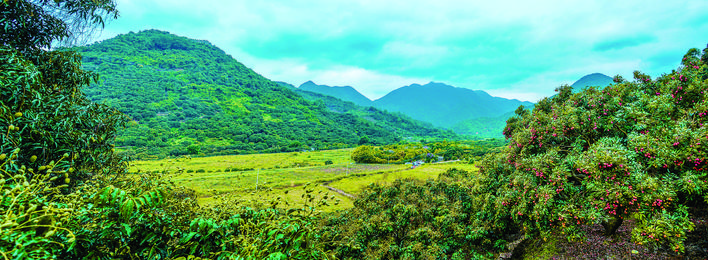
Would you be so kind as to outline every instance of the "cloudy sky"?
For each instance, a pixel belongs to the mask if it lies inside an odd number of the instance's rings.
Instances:
[[[584,75],[597,72],[612,76],[619,74],[631,79],[633,70],[640,70],[655,77],[676,68],[688,48],[704,49],[708,40],[708,1],[702,0],[631,0],[570,1],[566,0],[512,0],[474,1],[450,0],[421,1],[417,0],[205,0],[117,0],[120,17],[107,25],[99,39],[147,29],[159,29],[190,38],[208,40],[257,72],[273,80],[284,81],[297,86],[308,80],[327,85],[351,85],[371,99],[379,98],[394,89],[414,83],[441,82],[459,87],[484,90],[493,95],[531,101],[553,94],[555,88],[562,84],[571,84]]]

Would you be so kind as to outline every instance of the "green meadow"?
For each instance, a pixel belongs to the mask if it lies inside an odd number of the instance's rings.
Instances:
[[[373,183],[382,184],[389,184],[398,179],[436,179],[439,173],[451,168],[475,170],[473,165],[460,162],[453,162],[434,164],[426,164],[413,168],[409,165],[397,164],[357,164],[352,162],[350,158],[353,149],[340,149],[336,150],[301,152],[220,156],[140,161],[132,161],[129,171],[133,173],[158,172],[168,173],[172,181],[181,186],[194,190],[200,205],[208,206],[227,198],[234,199],[245,206],[258,207],[268,205],[273,201],[280,201],[280,207],[304,206],[304,185],[314,183],[315,194],[322,197],[327,196],[333,198],[328,201],[329,207],[322,207],[322,211],[332,211],[352,207],[352,198],[361,192],[364,188]],[[336,193],[333,189],[340,190]]]

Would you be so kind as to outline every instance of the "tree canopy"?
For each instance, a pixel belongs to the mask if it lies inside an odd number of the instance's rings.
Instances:
[[[70,44],[88,38],[95,29],[103,28],[105,21],[118,17],[115,1],[110,0],[5,0],[0,6],[0,43],[11,46],[21,52],[45,50],[51,48],[53,44],[58,43]]]
[[[559,229],[572,240],[583,236],[579,226],[600,223],[605,226],[605,233],[610,235],[628,218],[638,222],[631,235],[636,242],[668,247],[672,250],[683,251],[683,242],[693,225],[689,220],[689,208],[696,206],[705,207],[708,193],[708,47],[702,53],[696,49],[689,50],[678,69],[654,79],[640,72],[634,72],[634,81],[627,81],[618,76],[614,78],[615,83],[602,89],[591,87],[573,95],[569,86],[557,88],[559,95],[541,100],[531,112],[521,108],[508,120],[504,133],[511,143],[502,152],[483,161],[481,172],[483,176],[480,194],[481,208],[486,220],[511,230],[517,228],[527,235],[545,234]]]

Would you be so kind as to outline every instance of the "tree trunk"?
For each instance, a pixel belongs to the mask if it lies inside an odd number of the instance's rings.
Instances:
[[[609,220],[601,224],[604,228],[604,234],[605,236],[609,236],[613,235],[622,224],[623,222],[623,218],[616,216],[614,216]]]

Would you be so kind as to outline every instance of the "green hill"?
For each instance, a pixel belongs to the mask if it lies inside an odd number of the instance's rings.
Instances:
[[[609,85],[613,82],[613,78],[600,73],[593,73],[584,76],[572,84],[571,86],[575,92],[581,91],[584,88],[590,86],[596,86],[605,87]]]
[[[431,123],[436,126],[450,128],[465,120],[483,117],[497,117],[514,110],[520,105],[531,105],[532,103],[498,97],[494,97],[483,91],[477,91],[464,88],[459,88],[440,83],[432,82],[424,85],[414,84],[394,90],[380,99],[374,101],[374,106],[389,111],[401,112],[413,118]]]
[[[138,157],[192,154],[231,154],[261,152],[275,152],[334,148],[354,145],[364,138],[375,144],[393,143],[406,138],[446,138],[454,134],[418,124],[413,124],[413,128],[363,118],[354,113],[332,111],[322,102],[309,101],[296,93],[290,88],[264,78],[208,42],[190,39],[155,30],[150,30],[137,33],[130,33],[87,46],[76,48],[84,57],[84,66],[89,70],[98,72],[101,76],[100,82],[85,89],[86,94],[93,100],[103,102],[116,108],[132,117],[136,121],[117,138],[117,144]],[[390,117],[393,122],[401,119],[397,117]],[[415,133],[429,133],[420,137]]]
[[[318,85],[311,81],[308,81],[300,85],[299,89],[301,90],[313,92],[330,96],[338,98],[342,100],[352,102],[355,104],[362,106],[372,106],[372,101],[366,97],[350,86],[336,86]]]

